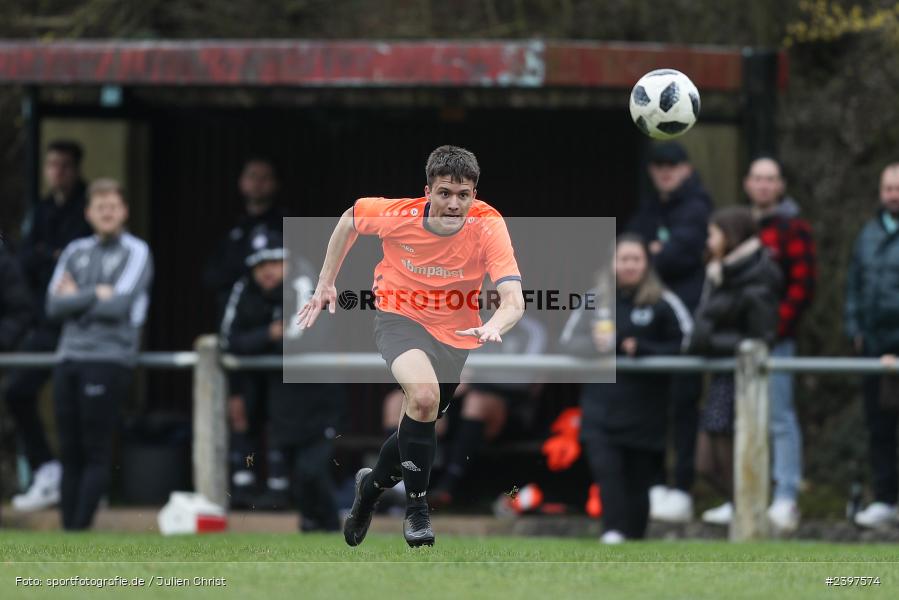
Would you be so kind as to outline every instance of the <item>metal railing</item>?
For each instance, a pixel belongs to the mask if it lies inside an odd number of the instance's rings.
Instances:
[[[736,541],[769,537],[768,524],[765,512],[769,496],[770,476],[768,423],[770,406],[768,376],[769,372],[813,373],[830,375],[898,373],[899,366],[882,364],[877,358],[816,357],[769,357],[767,347],[759,341],[745,340],[734,359],[710,359],[682,356],[633,358],[617,357],[615,369],[621,373],[660,372],[669,373],[734,372],[736,381],[734,439],[734,496],[735,514],[730,531],[730,539]],[[325,368],[359,372],[383,371],[384,361],[377,353],[311,353],[285,359],[280,356],[249,357],[221,354],[216,336],[208,335],[197,339],[194,352],[147,352],[139,354],[137,366],[148,369],[193,369],[193,469],[195,489],[220,505],[227,505],[227,471],[226,370],[274,370],[289,366],[294,372],[313,371]],[[575,374],[595,372],[600,368],[609,368],[611,363],[560,355],[510,356],[474,353],[465,365],[475,368]],[[50,368],[58,362],[53,353],[0,353],[0,368]]]

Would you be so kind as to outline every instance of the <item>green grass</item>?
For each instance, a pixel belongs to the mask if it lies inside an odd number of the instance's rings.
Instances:
[[[371,535],[360,548],[347,548],[340,536],[283,534],[232,534],[169,538],[151,534],[24,532],[0,531],[0,598],[97,598],[124,595],[142,598],[205,597],[273,600],[277,599],[414,598],[422,600],[483,598],[561,600],[572,598],[717,598],[899,598],[899,547],[891,545],[842,545],[790,542],[732,544],[721,542],[646,542],[606,548],[593,539],[440,537],[433,549],[408,549],[400,536]],[[152,583],[145,588],[48,588],[47,579],[75,577],[140,577]],[[227,587],[157,587],[155,577],[226,578]],[[878,576],[881,585],[866,588],[825,586],[825,577]],[[16,577],[42,578],[43,587],[16,586]]]

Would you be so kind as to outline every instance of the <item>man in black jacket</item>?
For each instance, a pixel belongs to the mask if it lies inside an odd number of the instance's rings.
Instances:
[[[686,150],[675,141],[655,145],[651,151],[648,171],[654,187],[626,228],[648,240],[654,267],[666,286],[677,295],[691,313],[697,308],[704,280],[704,256],[708,221],[713,203],[690,162]],[[671,403],[676,460],[674,488],[664,488],[665,473],[661,465],[657,485],[651,490],[652,518],[677,522],[690,520],[692,516],[692,502],[689,492],[695,479],[694,458],[698,419],[698,403],[702,387],[701,376],[691,374],[671,377]]]
[[[26,220],[20,257],[37,315],[35,327],[26,336],[18,350],[22,352],[51,352],[56,350],[60,332],[59,325],[48,321],[44,312],[46,291],[58,258],[65,247],[73,240],[90,235],[92,231],[85,219],[85,204],[86,186],[81,176],[80,169],[83,153],[81,146],[76,142],[59,140],[48,145],[44,166],[44,179],[49,192],[32,209]],[[34,369],[11,370],[6,383],[6,400],[23,445],[24,452],[33,474],[33,482],[27,492],[13,497],[12,504],[15,509],[23,511],[39,510],[58,503],[61,478],[61,465],[53,458],[37,408],[38,394],[50,376],[50,370]]]
[[[278,190],[278,178],[272,162],[266,158],[255,157],[248,159],[245,163],[238,181],[240,194],[244,201],[245,213],[238,222],[224,237],[208,260],[203,277],[205,286],[215,293],[218,311],[222,311],[234,285],[246,272],[245,259],[257,249],[266,231],[281,231],[284,212],[275,204],[275,195]]]
[[[280,370],[264,373],[263,396],[268,415],[267,492],[252,503],[255,507],[286,508],[292,474],[304,531],[336,531],[339,527],[336,502],[330,468],[336,428],[342,413],[344,400],[342,387],[323,383],[285,384]],[[251,272],[234,284],[224,315],[221,331],[221,343],[224,351],[243,355],[281,354],[284,345],[296,350],[289,323],[286,332],[283,299],[286,254],[279,231],[267,231],[264,242],[245,261]],[[291,287],[311,289],[313,270],[303,261],[295,257],[291,262],[293,285],[298,278],[311,278],[305,285]],[[232,425],[242,420],[246,430],[246,406],[231,405]],[[314,345],[320,345],[329,331],[324,328],[310,336]],[[255,445],[247,449],[255,455]]]
[[[894,163],[884,168],[880,183],[880,211],[866,223],[856,240],[847,276],[845,307],[845,329],[857,352],[865,356],[899,355],[899,163]],[[856,524],[866,527],[878,527],[896,521],[899,480],[897,473],[897,423],[899,419],[899,390],[890,378],[873,375],[865,377],[863,386],[866,418],[869,434],[869,458],[873,474],[874,502],[855,516]]]

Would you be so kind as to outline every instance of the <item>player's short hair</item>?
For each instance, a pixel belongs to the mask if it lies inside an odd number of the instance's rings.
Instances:
[[[83,158],[84,152],[81,144],[72,140],[61,139],[52,141],[47,147],[46,153],[56,152],[68,155],[73,161],[76,167],[80,167]]]
[[[426,164],[426,172],[427,182],[429,186],[436,178],[442,176],[450,176],[453,182],[461,183],[465,180],[472,181],[476,187],[480,174],[480,170],[475,154],[463,148],[449,145],[445,145],[437,148],[431,153]]]
[[[100,178],[93,181],[88,188],[88,201],[96,196],[111,194],[115,194],[119,196],[123,203],[127,204],[124,188],[119,181],[111,178]]]

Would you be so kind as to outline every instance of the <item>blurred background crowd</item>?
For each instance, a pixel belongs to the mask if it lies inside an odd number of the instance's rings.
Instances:
[[[628,2],[461,2],[452,8],[433,2],[386,1],[367,11],[362,1],[229,3],[229,10],[210,10],[204,1],[128,3],[58,0],[24,10],[11,0],[0,34],[8,39],[68,40],[106,38],[154,42],[220,38],[443,40],[568,40],[585,43],[557,62],[571,78],[542,88],[485,89],[453,83],[418,87],[246,85],[155,85],[149,68],[141,85],[108,85],[62,63],[32,80],[16,79],[9,60],[2,63],[0,183],[1,351],[58,352],[62,362],[50,371],[8,369],[3,373],[2,490],[16,511],[61,504],[65,527],[84,528],[101,503],[161,503],[168,490],[189,486],[190,383],[184,373],[150,373],[133,369],[137,350],[187,350],[199,334],[216,330],[227,353],[276,354],[284,331],[281,217],[336,215],[360,195],[409,196],[421,190],[420,162],[435,145],[454,142],[476,152],[486,173],[480,194],[507,215],[615,216],[618,220],[616,315],[574,314],[559,340],[533,323],[520,323],[515,344],[531,353],[730,356],[740,338],[762,337],[776,355],[856,355],[891,358],[899,342],[897,225],[899,172],[895,166],[899,119],[888,105],[899,81],[897,10],[891,3],[759,2],[735,11],[727,3],[674,1],[664,11]],[[731,518],[733,380],[723,376],[622,377],[613,386],[513,385],[477,373],[461,388],[444,436],[431,502],[463,511],[512,510],[491,473],[501,464],[511,480],[536,483],[545,510],[603,511],[607,532],[640,538],[647,518],[725,523]],[[396,427],[397,395],[387,386],[306,387],[302,414],[286,399],[292,389],[268,372],[229,376],[230,472],[234,507],[298,508],[307,529],[332,529],[349,496],[348,474],[371,458],[382,430]],[[774,491],[769,512],[774,525],[791,531],[801,515],[842,516],[852,488],[853,521],[874,526],[896,519],[897,393],[894,379],[776,375],[771,382]],[[665,59],[702,65],[703,116],[682,144],[647,145],[625,116],[626,94],[603,80],[615,71],[572,61],[601,39],[634,42],[618,59],[635,61],[655,43],[674,43]],[[217,57],[223,74],[240,49]]]

